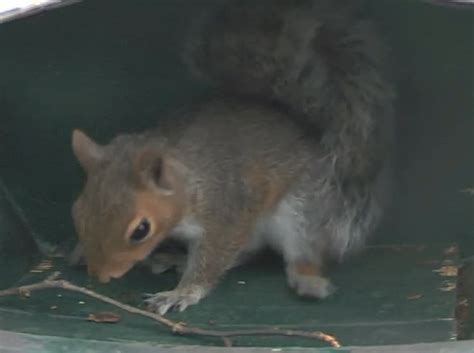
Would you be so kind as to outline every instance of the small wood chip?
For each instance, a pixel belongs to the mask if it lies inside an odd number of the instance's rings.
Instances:
[[[415,294],[411,294],[406,297],[406,299],[411,300],[415,300],[419,299],[423,297],[423,294],[417,293],[413,293]]]
[[[92,322],[101,323],[116,323],[120,321],[121,320],[121,316],[115,313],[111,312],[100,312],[96,313],[92,313],[88,315],[87,320]]]
[[[52,268],[52,264],[50,263],[41,263],[35,268],[42,269],[50,269]]]
[[[455,266],[449,265],[447,266],[443,266],[438,269],[432,271],[439,273],[440,276],[447,277],[456,277],[458,274],[458,268]]]
[[[456,284],[454,283],[447,283],[445,284],[441,287],[439,289],[444,292],[448,292],[454,290],[456,288]]]
[[[49,270],[53,267],[53,264],[51,260],[49,259],[44,259],[29,272],[36,273],[40,273]]]
[[[19,295],[22,297],[26,298],[30,298],[31,294],[29,291],[19,291]]]

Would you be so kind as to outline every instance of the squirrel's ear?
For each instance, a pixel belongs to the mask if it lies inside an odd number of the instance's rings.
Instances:
[[[79,130],[74,130],[72,136],[72,146],[74,154],[85,171],[89,171],[101,161],[103,157],[103,147],[96,143],[84,133]]]
[[[136,160],[136,170],[142,182],[146,185],[150,185],[157,188],[161,192],[170,195],[174,193],[175,181],[176,177],[172,161],[168,158],[152,150],[143,150],[138,156]]]

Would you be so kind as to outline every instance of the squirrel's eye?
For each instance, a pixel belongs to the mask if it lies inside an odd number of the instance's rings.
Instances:
[[[150,224],[148,220],[147,219],[143,219],[134,230],[131,234],[129,239],[133,242],[139,242],[146,238],[150,231]]]

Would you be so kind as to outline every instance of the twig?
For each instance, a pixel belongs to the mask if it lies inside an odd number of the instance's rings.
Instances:
[[[335,337],[319,331],[288,330],[277,328],[269,328],[250,330],[223,331],[202,329],[198,327],[190,327],[185,324],[172,321],[158,314],[143,310],[118,301],[106,296],[97,293],[86,288],[75,285],[68,281],[59,279],[60,272],[55,272],[42,281],[32,284],[0,290],[0,297],[14,295],[20,295],[37,290],[53,288],[57,288],[81,293],[88,296],[117,307],[130,313],[144,316],[159,322],[170,329],[172,333],[183,335],[195,335],[221,338],[226,346],[231,346],[232,342],[228,337],[245,336],[278,336],[299,337],[319,340],[325,342],[333,347],[339,347],[341,346]]]
[[[434,5],[450,7],[457,8],[473,8],[474,4],[472,0],[423,0],[424,2],[433,4]]]

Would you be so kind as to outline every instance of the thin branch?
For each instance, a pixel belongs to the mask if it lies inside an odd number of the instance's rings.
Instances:
[[[473,8],[474,4],[472,0],[421,0],[424,1],[424,2],[439,6],[443,6],[457,8],[465,9],[466,8]]]
[[[37,290],[55,288],[78,292],[98,300],[115,306],[130,313],[147,317],[160,323],[169,328],[173,333],[183,335],[194,335],[221,338],[226,346],[232,345],[232,341],[228,337],[247,336],[277,336],[298,337],[319,340],[324,342],[334,347],[339,347],[341,346],[335,337],[319,331],[312,331],[290,330],[275,328],[269,328],[250,330],[244,330],[226,331],[202,329],[198,327],[190,327],[185,324],[172,321],[158,314],[143,310],[118,301],[106,296],[97,293],[86,288],[75,285],[68,281],[59,279],[60,272],[55,272],[44,280],[33,284],[10,288],[5,290],[0,290],[0,297],[15,295],[22,295]]]

